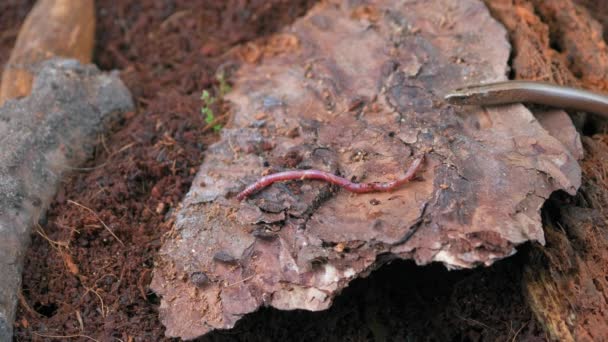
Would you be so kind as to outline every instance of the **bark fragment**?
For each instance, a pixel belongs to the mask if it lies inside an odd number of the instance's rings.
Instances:
[[[291,52],[261,57],[257,65],[247,65],[239,70],[233,92],[227,97],[234,103],[235,113],[231,129],[224,129],[221,141],[211,147],[176,220],[174,236],[163,245],[151,287],[163,297],[160,313],[168,335],[191,339],[215,329],[233,327],[238,319],[263,305],[283,309],[323,310],[354,277],[363,276],[392,258],[412,259],[421,265],[438,261],[453,269],[487,265],[515,253],[515,246],[530,240],[545,243],[538,211],[551,192],[561,189],[574,194],[580,183],[580,170],[572,153],[548,133],[523,105],[498,108],[458,108],[447,106],[441,99],[446,90],[468,83],[505,80],[509,50],[504,29],[491,18],[482,2],[438,0],[420,2],[370,1],[364,12],[359,5],[325,1],[284,32],[298,39]],[[315,168],[360,181],[386,181],[400,176],[416,155],[426,151],[427,160],[422,179],[393,192],[353,195],[319,182],[292,182],[275,184],[241,203],[233,196],[266,171],[293,168]],[[202,288],[183,280],[196,271],[209,276],[209,285]],[[216,260],[218,253],[237,259],[230,263]],[[272,232],[276,238],[260,238],[259,231]],[[262,116],[266,118],[263,126],[254,123]]]
[[[92,0],[39,0],[29,14],[20,30],[18,38],[9,60],[5,67],[0,85],[0,106],[9,99],[26,96],[30,93],[35,70],[38,64],[43,61],[55,57],[74,58],[85,64],[90,63],[92,58],[95,34],[95,21],[94,4]]]

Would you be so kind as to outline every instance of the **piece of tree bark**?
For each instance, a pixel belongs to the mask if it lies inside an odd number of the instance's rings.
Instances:
[[[5,67],[0,85],[0,106],[9,99],[27,96],[30,92],[36,66],[42,61],[55,57],[61,57],[77,59],[84,64],[91,63],[95,34],[95,16],[93,0],[39,0],[30,12],[20,30],[15,46]]]
[[[96,137],[112,126],[122,117],[122,113],[133,110],[133,103],[129,92],[115,73],[102,73],[93,65],[83,66],[73,60],[54,59],[42,63],[35,80],[31,96],[8,102],[0,108],[0,300],[0,341],[7,341],[11,339],[18,294],[21,287],[23,260],[29,244],[31,229],[43,215],[54,196],[63,176],[92,156],[97,141]]]
[[[505,80],[510,49],[503,27],[491,18],[481,0],[454,1],[448,0],[411,1],[377,0],[364,5],[326,0],[282,33],[291,37],[288,49],[281,54],[260,54],[260,65],[245,65],[237,74],[233,92],[227,96],[236,109],[231,128],[223,129],[222,140],[210,148],[176,219],[174,235],[163,244],[151,287],[162,296],[160,314],[168,335],[193,338],[215,329],[232,327],[242,316],[266,305],[281,309],[324,310],[348,283],[395,258],[410,259],[421,265],[439,261],[452,269],[491,264],[516,252],[516,246],[527,241],[545,242],[539,212],[546,198],[556,189],[575,193],[581,180],[577,159],[561,142],[551,136],[522,104],[496,108],[455,108],[443,103],[443,93],[462,84]],[[294,168],[316,168],[361,181],[381,181],[399,177],[415,156],[424,153],[428,158],[420,179],[391,193],[353,195],[319,182],[309,181],[275,184],[241,203],[233,197],[238,191],[264,173]]]

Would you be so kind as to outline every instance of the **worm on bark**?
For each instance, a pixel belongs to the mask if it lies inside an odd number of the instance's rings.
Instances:
[[[316,170],[295,170],[276,173],[265,176],[248,186],[236,196],[237,200],[241,201],[254,193],[276,182],[295,180],[303,180],[307,179],[324,181],[341,187],[348,191],[355,193],[384,192],[392,191],[413,179],[422,163],[424,155],[414,160],[406,172],[405,175],[393,181],[387,182],[355,183],[347,179],[324,171]]]

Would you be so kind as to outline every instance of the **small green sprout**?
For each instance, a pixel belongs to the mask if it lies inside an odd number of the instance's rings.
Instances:
[[[223,73],[219,73],[215,76],[219,84],[218,91],[218,98],[211,96],[208,90],[203,90],[201,95],[201,99],[203,102],[203,107],[201,108],[201,112],[204,117],[205,122],[209,125],[215,122],[215,116],[212,108],[211,107],[218,99],[220,100],[231,90],[231,86],[227,82]],[[216,124],[212,127],[215,132],[219,132],[222,128],[222,124]]]
[[[215,121],[215,116],[213,111],[211,107],[216,100],[216,98],[211,96],[207,90],[203,90],[201,95],[201,99],[204,105],[201,109],[201,113],[203,114],[205,122],[209,125]],[[215,132],[219,132],[223,126],[220,124],[216,124],[212,127]]]

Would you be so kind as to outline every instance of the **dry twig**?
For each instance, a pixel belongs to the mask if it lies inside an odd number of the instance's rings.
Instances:
[[[81,204],[71,200],[68,200],[67,202],[82,208],[88,211],[94,215],[97,219],[103,226],[120,244],[124,246],[124,244],[105,223],[101,219],[98,214],[91,209]]]

